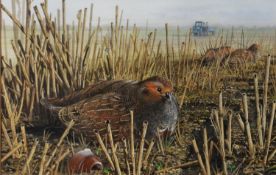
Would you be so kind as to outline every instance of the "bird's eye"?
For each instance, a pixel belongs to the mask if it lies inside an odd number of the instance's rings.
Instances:
[[[157,91],[161,93],[162,91],[163,90],[159,87],[158,86]]]

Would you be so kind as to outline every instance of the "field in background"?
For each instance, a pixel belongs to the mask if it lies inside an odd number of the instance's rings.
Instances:
[[[169,37],[171,41],[176,48],[179,42],[186,42],[190,39],[193,44],[193,49],[195,49],[197,54],[202,54],[209,48],[218,47],[222,45],[226,45],[231,46],[234,48],[244,48],[248,47],[251,43],[259,43],[262,47],[262,52],[269,54],[276,55],[276,29],[272,27],[253,27],[249,28],[247,27],[243,28],[239,27],[227,28],[221,28],[217,27],[216,32],[214,36],[202,37],[192,37],[189,28],[179,27],[169,27]],[[4,56],[13,60],[15,60],[15,56],[12,51],[12,48],[10,42],[14,37],[12,26],[5,26],[4,35],[2,39]],[[139,39],[147,39],[148,35],[152,32],[157,31],[156,40],[161,41],[165,44],[166,36],[165,25],[164,28],[139,27]],[[103,39],[102,37],[110,34],[110,28],[106,26],[100,28],[100,38],[99,45]],[[88,39],[88,29],[86,28],[84,36],[85,39]],[[69,33],[72,32],[72,25],[70,27]],[[21,37],[25,37],[22,34]],[[165,47],[165,45],[162,46]]]

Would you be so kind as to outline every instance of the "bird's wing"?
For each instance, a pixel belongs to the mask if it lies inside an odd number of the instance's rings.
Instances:
[[[130,117],[130,101],[128,101],[121,95],[117,93],[107,93],[105,94],[97,95],[91,98],[83,100],[70,106],[64,107],[59,111],[59,117],[62,122],[66,125],[72,120],[76,121],[73,128],[76,132],[81,133],[90,138],[94,136],[94,130],[98,130],[101,133],[106,133],[106,121],[110,121],[114,137],[120,136],[120,138],[128,136],[128,132]]]
[[[50,104],[53,106],[65,106],[76,103],[77,102],[97,95],[100,94],[112,92],[117,92],[125,86],[130,86],[134,84],[135,82],[136,81],[128,80],[130,81],[124,80],[111,80],[109,81],[101,81],[97,83],[90,85],[85,88],[67,95],[62,98],[51,98],[47,99],[48,104]]]

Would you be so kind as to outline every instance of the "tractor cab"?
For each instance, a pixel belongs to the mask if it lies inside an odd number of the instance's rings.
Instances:
[[[196,21],[192,29],[192,32],[194,36],[205,36],[214,35],[215,32],[213,28],[211,28],[208,26],[208,22],[198,21]]]

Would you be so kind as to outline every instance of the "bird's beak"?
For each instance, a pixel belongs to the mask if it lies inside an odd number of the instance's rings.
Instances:
[[[163,97],[165,99],[170,99],[172,94],[173,93],[168,92],[164,94]]]

